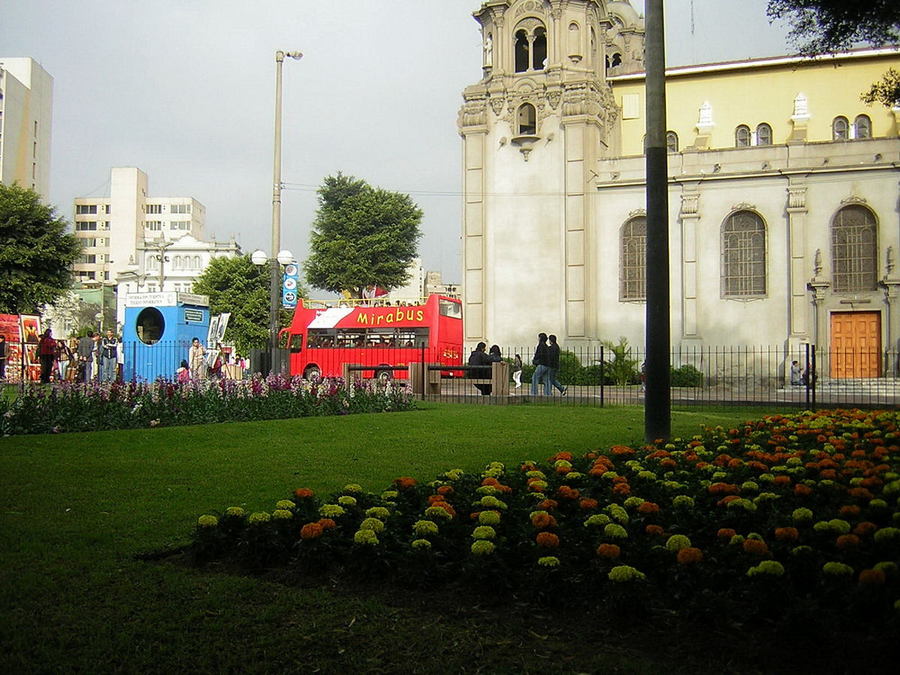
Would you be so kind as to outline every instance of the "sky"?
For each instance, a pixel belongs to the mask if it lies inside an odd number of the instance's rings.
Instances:
[[[71,221],[74,197],[109,196],[109,168],[134,165],[148,174],[150,197],[192,196],[207,207],[206,236],[222,241],[234,236],[246,252],[271,249],[275,50],[302,50],[302,60],[285,60],[283,76],[282,246],[304,260],[317,204],[316,189],[326,176],[342,172],[383,188],[408,193],[424,212],[420,252],[425,269],[442,271],[445,282],[461,281],[461,142],[455,125],[463,88],[480,80],[482,51],[478,24],[470,15],[481,6],[479,0],[153,0],[1,0],[0,5],[0,57],[34,57],[54,78],[54,95],[50,201]],[[666,0],[667,66],[789,54],[785,26],[770,25],[765,14],[766,0]],[[643,0],[631,3],[643,14]]]

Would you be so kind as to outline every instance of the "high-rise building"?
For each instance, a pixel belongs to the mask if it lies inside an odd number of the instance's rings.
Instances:
[[[16,58],[0,57],[0,183],[10,185],[15,184],[34,190],[46,200],[49,196],[51,142],[53,78],[35,61],[29,57]]]

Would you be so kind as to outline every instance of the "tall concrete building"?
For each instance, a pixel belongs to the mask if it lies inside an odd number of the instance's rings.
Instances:
[[[813,342],[825,352],[838,349],[865,350],[875,356],[848,369],[824,362],[820,371],[836,377],[873,376],[897,371],[894,356],[900,346],[898,182],[900,110],[862,103],[859,95],[891,68],[900,68],[900,52],[893,49],[863,49],[819,60],[783,57],[672,68],[667,73],[671,337],[674,348],[762,344],[792,350]],[[600,0],[487,0],[474,14],[484,39],[481,80],[465,89],[458,124],[463,143],[465,340],[530,345],[539,331],[554,332],[568,345],[589,347],[624,336],[637,347],[644,344],[645,306],[646,183],[643,144],[646,120],[643,63],[643,21],[628,2]]]
[[[27,57],[19,58],[0,57],[0,182],[9,185],[16,183],[23,187],[33,189],[45,199],[49,199],[53,78],[33,59]]]
[[[76,197],[74,208],[74,227],[76,235],[84,245],[84,251],[74,270],[76,279],[82,281],[111,281],[119,274],[134,266],[138,249],[154,242],[170,242],[188,234],[198,240],[203,238],[205,222],[205,207],[193,197],[153,197],[149,196],[148,177],[144,172],[134,167],[118,167],[111,170],[109,197]]]

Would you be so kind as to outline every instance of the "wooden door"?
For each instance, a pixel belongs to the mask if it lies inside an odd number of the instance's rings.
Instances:
[[[831,316],[831,346],[830,373],[832,378],[871,378],[880,376],[881,329],[880,328],[880,312],[833,312]]]

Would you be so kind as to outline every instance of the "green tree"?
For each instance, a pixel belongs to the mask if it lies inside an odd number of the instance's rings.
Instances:
[[[229,342],[233,342],[240,353],[246,353],[252,348],[264,348],[268,342],[270,317],[270,268],[258,267],[251,262],[249,254],[237,257],[212,259],[193,285],[193,292],[209,296],[211,314],[231,313],[225,337]],[[290,310],[281,310],[279,314],[279,328],[287,325],[291,318]],[[298,288],[298,295],[304,295],[303,288]]]
[[[868,0],[864,2],[850,2],[846,0],[768,0],[767,13],[771,20],[786,19],[791,27],[789,37],[802,53],[810,56],[833,53],[851,47],[855,44],[864,43],[877,46],[897,43],[900,39],[900,3],[895,0]],[[889,107],[900,101],[900,78],[896,71],[890,70],[883,79],[862,95],[862,100],[868,103],[879,102]]]
[[[374,286],[389,290],[403,285],[408,278],[408,265],[416,257],[422,212],[407,195],[372,187],[363,180],[339,173],[326,178],[318,191],[319,207],[312,226],[310,255],[304,265],[307,279],[312,286],[335,293],[348,291],[360,298],[367,287]]]
[[[612,354],[613,358],[606,361],[606,374],[617,385],[625,385],[633,382],[637,375],[638,360],[632,357],[632,349],[628,342],[627,338],[621,336],[617,344],[609,340],[602,340],[603,346]]]
[[[72,279],[72,266],[82,251],[82,246],[73,234],[65,232],[68,224],[63,218],[57,216],[53,207],[43,204],[38,193],[18,186],[0,184],[0,312],[14,314],[35,313],[42,304],[51,303],[71,287]]]

